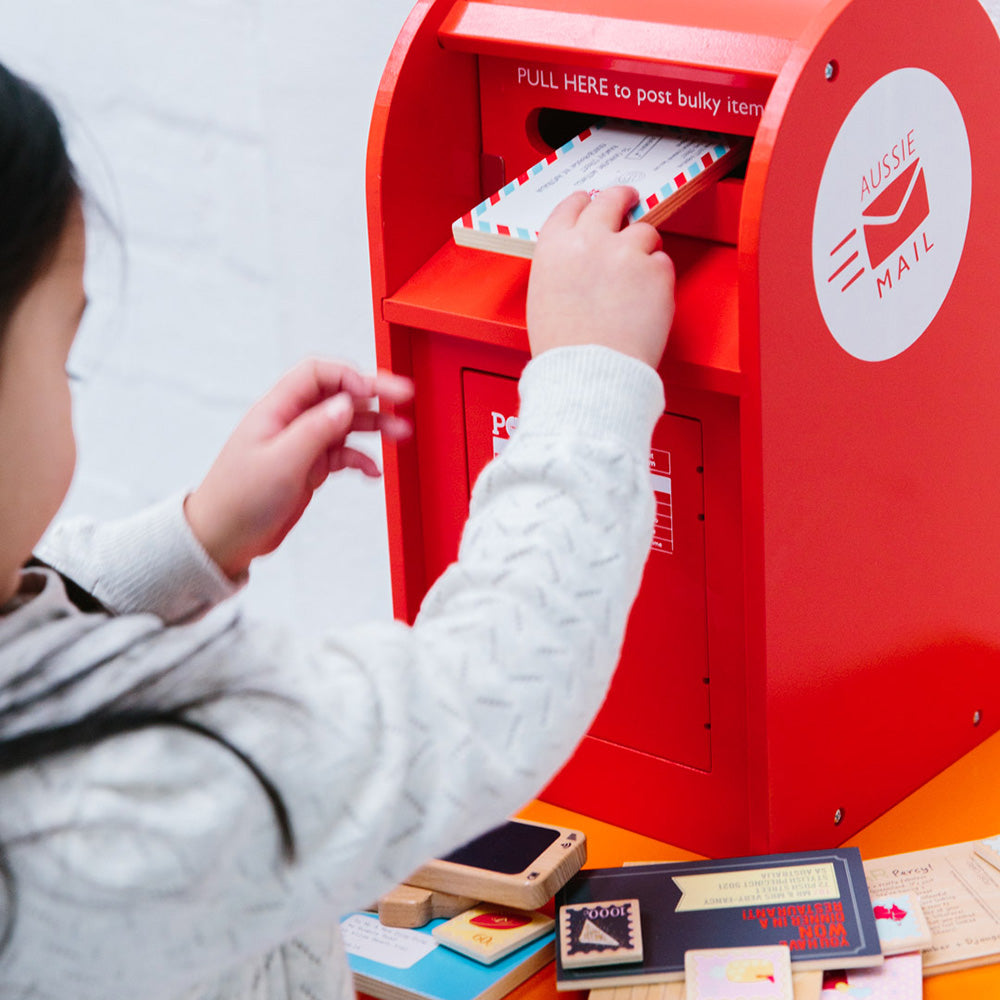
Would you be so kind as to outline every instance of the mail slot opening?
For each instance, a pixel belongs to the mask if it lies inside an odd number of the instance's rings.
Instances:
[[[568,143],[589,128],[600,124],[611,126],[618,124],[648,129],[653,132],[668,127],[662,124],[550,107],[539,107],[527,113],[524,133],[516,129],[505,135],[499,135],[489,151],[491,161],[501,165],[493,189],[510,182],[522,172]],[[661,231],[702,238],[735,245],[737,241],[739,216],[747,159],[745,154],[716,181],[658,224]],[[684,128],[685,132],[706,137],[728,135],[722,131]],[[634,177],[623,177],[620,183],[635,183]]]
[[[528,125],[529,137],[534,145],[543,153],[559,148],[598,120],[592,114],[551,108],[539,108],[529,116]]]
[[[547,107],[534,109],[527,117],[527,138],[542,156],[559,148],[591,126],[600,123],[611,125],[618,123],[645,126],[652,130],[663,128],[663,124],[646,122],[639,119],[626,119]],[[726,174],[730,178],[744,179],[746,170],[746,159]],[[687,128],[683,131],[708,135],[725,134],[720,130],[700,130]]]

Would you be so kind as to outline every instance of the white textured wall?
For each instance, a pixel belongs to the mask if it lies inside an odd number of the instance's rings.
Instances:
[[[94,231],[89,278],[93,306],[81,340],[88,376],[77,391],[76,426],[81,450],[77,478],[64,511],[117,515],[196,483],[247,406],[295,361],[314,351],[350,360],[367,369],[374,364],[364,197],[365,149],[370,112],[381,71],[412,0],[359,4],[316,0],[0,0],[0,60],[42,86],[63,114],[84,179],[117,219],[121,243]],[[382,486],[348,471],[329,483],[280,552],[257,563],[245,599],[251,612],[310,630],[391,614]]]

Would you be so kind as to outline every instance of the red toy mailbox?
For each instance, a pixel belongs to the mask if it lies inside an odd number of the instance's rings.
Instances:
[[[590,734],[542,797],[709,855],[808,848],[842,841],[999,727],[1000,711],[1000,338],[991,330],[1000,312],[998,268],[1000,42],[977,0],[952,0],[945,23],[933,0],[425,0],[416,6],[394,50],[377,99],[369,148],[369,214],[378,362],[417,381],[415,441],[386,449],[385,464],[395,608],[411,620],[427,587],[454,556],[473,480],[514,427],[517,376],[528,357],[524,321],[527,262],[452,244],[451,222],[599,115],[753,135],[748,169],[700,195],[666,223],[664,239],[678,272],[677,317],[661,370],[669,406],[655,433],[649,467],[659,503],[656,535],[613,689]]]

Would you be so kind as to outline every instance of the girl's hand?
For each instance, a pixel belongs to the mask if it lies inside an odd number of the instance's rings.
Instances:
[[[655,228],[641,221],[627,226],[626,214],[636,203],[639,195],[634,189],[620,186],[602,190],[592,200],[585,191],[572,194],[555,208],[540,232],[530,274],[527,305],[528,336],[532,354],[563,345],[602,344],[637,358],[656,368],[661,360],[674,312],[674,269]]]
[[[374,400],[396,405],[411,400],[414,386],[408,379],[387,373],[364,376],[349,366],[331,361],[315,359],[300,363],[249,411],[226,443],[201,485],[185,500],[185,513],[193,532],[215,563],[231,578],[241,577],[255,557],[274,551],[299,519],[315,491],[332,472],[354,467],[367,476],[379,477],[379,467],[369,455],[346,444],[350,432],[376,432],[393,441],[407,437],[413,428],[405,418],[373,409]]]

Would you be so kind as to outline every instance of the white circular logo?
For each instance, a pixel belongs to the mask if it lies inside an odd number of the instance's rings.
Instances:
[[[971,160],[968,136],[959,106],[941,79],[920,68],[904,68],[887,74],[869,88],[849,112],[830,150],[820,183],[813,224],[813,274],[820,307],[830,332],[845,351],[862,361],[881,361],[894,357],[912,345],[930,325],[948,294],[963,252],[971,204]]]

